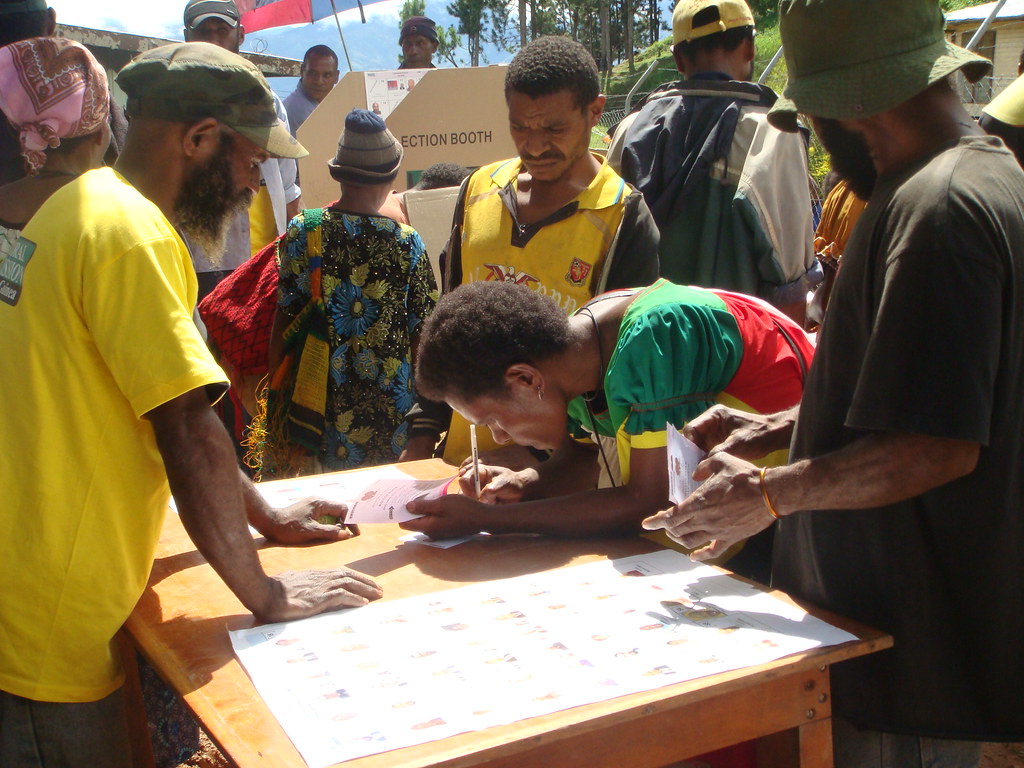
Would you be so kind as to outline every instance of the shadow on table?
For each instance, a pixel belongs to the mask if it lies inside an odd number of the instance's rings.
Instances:
[[[349,562],[346,566],[372,576],[378,576],[408,566],[416,568],[424,574],[441,581],[456,583],[474,583],[541,572],[561,567],[582,556],[602,556],[610,559],[636,553],[623,551],[622,541],[597,539],[561,540],[529,534],[508,534],[476,538],[449,549],[438,549],[419,543],[402,542],[391,551]]]

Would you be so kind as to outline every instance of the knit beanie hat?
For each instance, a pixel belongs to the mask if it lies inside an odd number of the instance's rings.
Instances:
[[[387,184],[395,179],[403,157],[403,150],[380,116],[370,111],[356,108],[346,117],[344,130],[340,138],[336,157],[328,163],[331,176],[337,181],[368,185]]]

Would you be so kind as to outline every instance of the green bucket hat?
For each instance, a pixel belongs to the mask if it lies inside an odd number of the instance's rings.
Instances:
[[[166,45],[142,53],[118,73],[116,80],[128,97],[126,109],[129,116],[189,122],[212,117],[244,136],[274,157],[299,158],[309,154],[291,135],[287,127],[278,117],[271,89],[258,69],[246,59],[212,44],[197,42]]]
[[[947,42],[943,33],[943,19],[937,0],[782,0],[780,7],[780,29],[788,71],[788,83],[767,118],[779,130],[797,131],[797,113],[836,119],[856,119],[887,111],[925,90],[930,85],[961,69],[972,83],[992,69],[989,60]]]
[[[21,1],[0,3],[0,16],[11,15],[19,15],[25,13],[44,11],[48,10],[48,5],[47,0],[23,0]]]

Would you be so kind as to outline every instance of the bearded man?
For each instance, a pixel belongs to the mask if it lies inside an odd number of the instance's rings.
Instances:
[[[226,377],[213,360],[192,319],[198,281],[175,225],[206,244],[217,244],[232,210],[248,204],[259,182],[261,162],[272,156],[297,157],[306,154],[276,115],[269,86],[252,64],[209,43],[168,45],[144,53],[118,75],[133,123],[117,166],[88,172],[56,192],[30,221],[0,274],[0,386],[6,395],[0,410],[0,484],[6,495],[0,510],[0,745],[0,766],[129,766],[121,686],[122,672],[111,642],[145,588],[171,489],[184,525],[200,551],[248,609],[265,621],[281,621],[366,602],[381,594],[370,578],[345,570],[266,575],[260,564],[246,522],[282,543],[349,537],[346,529],[314,522],[330,505],[303,502],[286,510],[271,510],[237,468],[230,439],[209,405],[224,393]]]
[[[1024,439],[1024,173],[999,139],[985,136],[964,108],[949,78],[958,71],[974,83],[990,70],[990,61],[947,42],[938,0],[782,0],[779,24],[790,80],[767,118],[781,130],[796,131],[798,113],[810,116],[836,171],[867,204],[849,236],[798,409],[762,417],[719,407],[689,422],[689,435],[711,453],[694,475],[705,482],[683,503],[646,521],[649,527],[663,527],[701,560],[777,520],[771,585],[814,605],[892,633],[893,648],[838,664],[831,672],[832,733],[836,768],[900,768],[914,765],[977,768],[982,742],[1024,740],[1020,687],[1024,666],[1018,638],[1024,626],[1024,529],[1022,522]],[[761,470],[749,462],[778,446],[790,446],[790,465]]]
[[[216,248],[207,248],[208,243],[197,242],[186,232],[185,237],[198,275],[200,300],[206,296],[222,279],[285,231],[288,222],[303,207],[295,159],[288,157],[269,157],[261,165],[259,188],[249,205],[237,209],[231,217],[227,233]],[[237,55],[245,38],[245,31],[240,21],[241,15],[234,0],[188,0],[183,16],[185,41],[210,43]],[[284,101],[272,93],[277,119],[286,124],[290,124]]]

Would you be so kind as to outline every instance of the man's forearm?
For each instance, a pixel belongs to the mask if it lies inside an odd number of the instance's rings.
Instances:
[[[247,475],[239,468],[237,472],[246,518],[249,524],[263,535],[268,537],[272,522],[270,506],[256,488]]]
[[[771,498],[779,515],[807,509],[858,509],[882,506],[914,497],[970,473],[976,465],[980,449],[978,443],[904,433],[887,432],[871,434],[839,450],[814,459],[805,459],[784,467],[769,470],[766,476]]]
[[[705,560],[722,554],[729,546],[766,528],[772,521],[772,510],[778,517],[813,510],[873,508],[909,499],[970,473],[975,467],[980,449],[977,443],[901,433],[872,433],[835,452],[782,467],[762,470],[724,451],[710,456],[698,466],[698,477],[706,481],[682,503],[643,522],[648,529],[664,528],[674,539],[694,550],[694,559]]]
[[[247,526],[246,505],[234,451],[229,438],[201,391],[195,391],[162,406],[149,414],[182,523],[200,552],[247,608],[258,615],[272,602],[275,585],[264,573]]]

